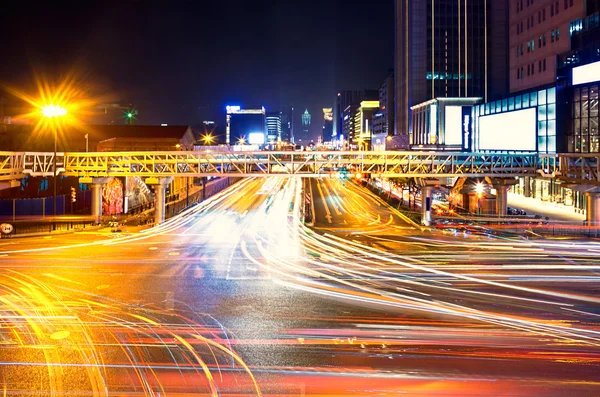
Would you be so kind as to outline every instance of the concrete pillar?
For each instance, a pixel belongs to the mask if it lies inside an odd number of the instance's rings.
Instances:
[[[422,225],[426,226],[430,226],[431,222],[432,195],[434,187],[432,186],[421,186],[421,205],[422,203],[421,212],[421,216],[422,214],[421,221]]]
[[[501,217],[507,216],[507,203],[508,191],[511,187],[508,185],[499,184],[501,185],[493,185],[496,190],[496,214]]]
[[[589,226],[600,226],[600,193],[596,192],[585,192],[586,202],[586,224]]]
[[[523,193],[524,197],[531,197],[531,177],[524,177],[524,189]]]
[[[90,185],[92,194],[91,201],[91,214],[94,218],[96,222],[99,222],[102,216],[102,200],[103,186],[113,178],[93,178]]]
[[[163,223],[165,220],[165,209],[166,193],[166,189],[173,180],[175,178],[171,177],[149,178],[146,179],[146,183],[154,185],[155,201],[154,224],[157,225]]]
[[[507,215],[507,201],[508,191],[511,186],[518,184],[518,179],[510,178],[486,178],[486,181],[491,184],[496,191],[496,214],[501,217],[502,217]]]

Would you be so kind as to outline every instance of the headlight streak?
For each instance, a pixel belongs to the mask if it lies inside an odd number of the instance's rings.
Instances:
[[[45,374],[34,370],[49,395],[63,396],[88,384],[91,395],[108,395],[127,384],[133,391],[137,388],[147,396],[167,395],[169,391],[163,384],[162,375],[155,371],[162,366],[151,363],[152,358],[166,354],[173,364],[169,368],[178,371],[181,379],[186,379],[179,366],[182,361],[203,379],[213,397],[237,383],[222,377],[220,365],[223,359],[229,359],[226,366],[238,369],[236,377],[245,376],[254,396],[261,396],[256,380],[240,357],[231,349],[230,345],[210,329],[172,311],[166,312],[157,308],[133,307],[106,300],[97,301],[78,297],[74,294],[66,295],[35,278],[16,272],[0,275],[0,341],[0,372],[11,389],[20,384],[18,367],[43,368]],[[193,385],[200,392],[206,388],[197,382]],[[124,358],[125,364],[115,367]],[[213,378],[213,374],[220,374],[218,379]],[[165,317],[177,321],[164,321]],[[119,366],[121,372],[112,371]]]

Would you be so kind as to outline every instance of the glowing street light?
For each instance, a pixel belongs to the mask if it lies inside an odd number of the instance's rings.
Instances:
[[[42,115],[49,120],[53,131],[54,139],[53,171],[53,221],[55,221],[57,209],[57,137],[57,127],[58,119],[67,115],[67,110],[62,106],[54,104],[50,104],[42,106],[41,111]],[[53,228],[55,228],[55,222],[53,222]]]
[[[244,137],[240,137],[237,142],[239,143],[237,144],[244,145],[246,143],[246,139]]]
[[[482,195],[484,192],[484,187],[483,183],[479,182],[478,182],[475,187],[475,191],[478,195]]]
[[[63,107],[58,105],[47,105],[42,107],[41,111],[43,116],[47,118],[55,118],[64,116],[67,114],[67,110]]]
[[[214,138],[211,134],[207,134],[202,137],[202,141],[203,140],[205,145],[208,145],[214,142]]]

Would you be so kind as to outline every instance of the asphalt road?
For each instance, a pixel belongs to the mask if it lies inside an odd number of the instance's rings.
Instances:
[[[372,194],[349,181],[311,180],[316,216],[315,230],[298,223],[301,182],[294,179],[243,180],[227,191],[151,230],[119,235],[102,232],[85,232],[48,238],[0,240],[0,383],[6,395],[141,395],[398,396],[599,396],[600,307],[598,261],[599,243],[588,241],[546,240],[533,241],[444,234],[420,230]]]

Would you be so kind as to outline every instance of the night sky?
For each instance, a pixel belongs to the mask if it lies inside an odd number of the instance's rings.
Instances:
[[[32,6],[4,5],[0,18],[3,33],[0,79],[3,84],[30,90],[34,74],[43,74],[52,78],[73,70],[94,84],[99,94],[111,94],[117,103],[135,105],[139,112],[138,124],[196,124],[208,119],[224,124],[224,108],[226,104],[263,105],[269,110],[278,110],[287,105],[295,106],[297,129],[300,121],[300,114],[306,107],[313,115],[313,132],[321,131],[322,107],[332,107],[335,92],[340,89],[378,88],[393,64],[393,0],[356,1],[352,0],[288,1],[240,0],[220,1],[119,1],[62,3],[46,2]]]

